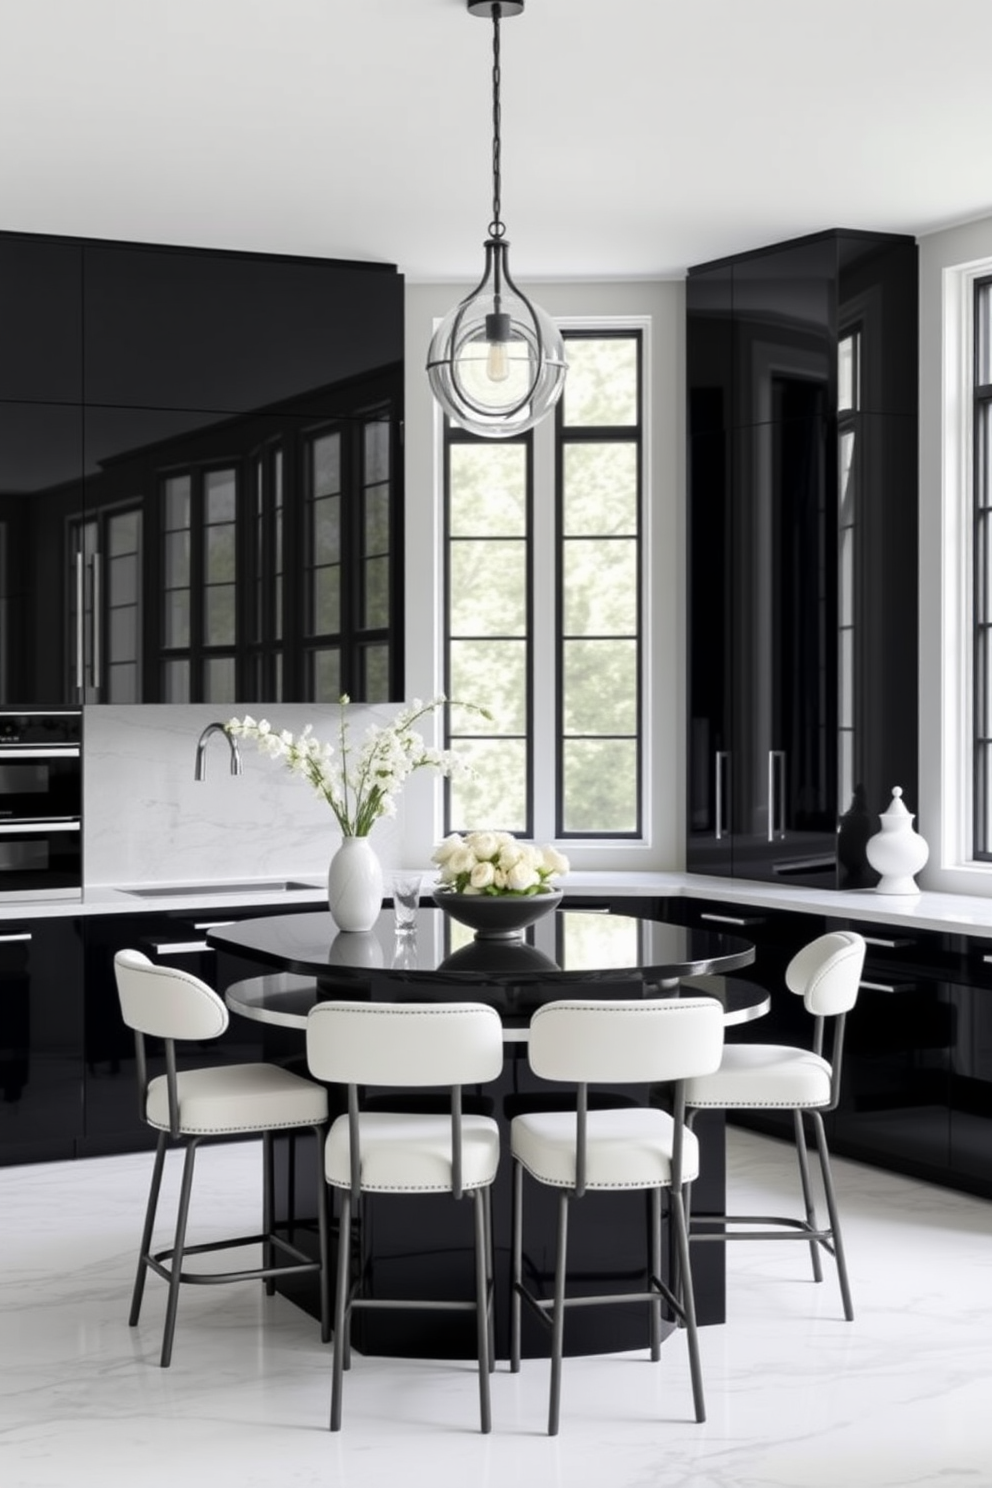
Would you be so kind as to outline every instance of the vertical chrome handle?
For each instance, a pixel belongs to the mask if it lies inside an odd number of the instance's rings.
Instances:
[[[768,841],[772,842],[777,838],[785,838],[785,775],[786,753],[780,750],[769,750],[768,755]]]
[[[93,624],[92,684],[95,690],[100,688],[101,666],[101,561],[99,552],[94,552],[92,560],[92,602]]]
[[[76,629],[75,638],[76,660],[76,690],[82,694],[84,684],[84,577],[83,554],[80,546],[75,555],[76,581]]]
[[[716,751],[714,756],[715,766],[715,840],[722,840],[724,831],[723,810],[723,775],[726,762],[729,758],[729,751]]]

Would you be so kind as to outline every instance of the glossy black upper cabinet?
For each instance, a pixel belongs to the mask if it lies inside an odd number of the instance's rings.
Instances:
[[[82,408],[77,404],[0,401],[0,704],[51,707],[80,701],[82,646],[81,593],[84,577],[72,530],[83,509],[82,449],[83,445]]]
[[[0,234],[0,700],[15,704],[193,702],[229,705],[336,700],[343,691],[359,702],[403,698],[403,280],[392,265]]]
[[[292,399],[294,412],[323,415],[349,410],[352,382],[403,360],[403,280],[393,266],[145,246],[88,244],[84,250],[85,394],[88,403],[244,413]]]
[[[836,230],[690,270],[687,282],[688,554],[689,586],[687,863],[691,870],[802,884],[862,887],[875,883],[863,849],[896,784],[915,807],[917,774],[917,249],[908,238]]]
[[[76,242],[26,235],[0,234],[0,400],[78,403],[82,400],[83,359],[81,306],[82,248]]]

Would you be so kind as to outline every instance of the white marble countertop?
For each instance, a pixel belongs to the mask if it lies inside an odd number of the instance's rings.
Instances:
[[[919,929],[992,938],[992,898],[923,891],[909,896],[880,895],[872,890],[832,891],[674,872],[608,872],[574,871],[563,881],[566,897],[652,898],[684,896],[751,907],[793,911],[888,925],[905,923]],[[109,885],[89,886],[78,899],[24,900],[0,904],[0,920],[103,914],[131,914],[188,910],[198,913],[223,914],[225,909],[257,905],[260,913],[304,905],[319,906],[326,902],[325,887],[306,874],[298,880],[240,879],[235,883],[177,886],[172,893],[159,885],[133,886],[156,889],[152,896],[140,895]],[[302,882],[309,887],[287,889],[282,884]],[[425,870],[425,890],[430,881],[430,870]]]

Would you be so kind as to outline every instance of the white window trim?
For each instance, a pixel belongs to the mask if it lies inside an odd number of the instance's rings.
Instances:
[[[943,272],[942,303],[941,549],[941,759],[941,826],[938,850],[940,867],[968,871],[988,881],[992,864],[973,859],[973,575],[974,294],[976,282],[992,273],[992,257],[946,268]]]

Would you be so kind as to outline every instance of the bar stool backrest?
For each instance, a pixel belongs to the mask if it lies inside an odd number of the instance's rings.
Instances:
[[[864,938],[855,932],[839,931],[825,934],[808,943],[792,958],[785,972],[786,985],[792,992],[803,996],[806,1009],[816,1017],[833,1017],[850,1011],[856,1003],[867,945]]]
[[[156,965],[140,952],[133,950],[122,950],[115,955],[114,962],[121,1010],[125,1024],[137,1032],[148,1036],[177,1040],[203,1040],[218,1037],[228,1026],[229,1014],[224,1002],[212,988],[196,977],[171,967]]]
[[[503,1065],[502,1022],[494,1008],[475,1003],[440,1004],[327,1002],[320,1002],[309,1012],[307,1028],[307,1059],[310,1070],[318,1079],[349,1085],[375,1085],[417,1087],[470,1085],[498,1079]]]
[[[537,1010],[531,1018],[528,1052],[531,1068],[542,1078],[579,1083],[630,1083],[680,1081],[695,1075],[713,1073],[720,1065],[723,1043],[723,1009],[716,999],[704,996],[627,1000],[558,1000]]]

